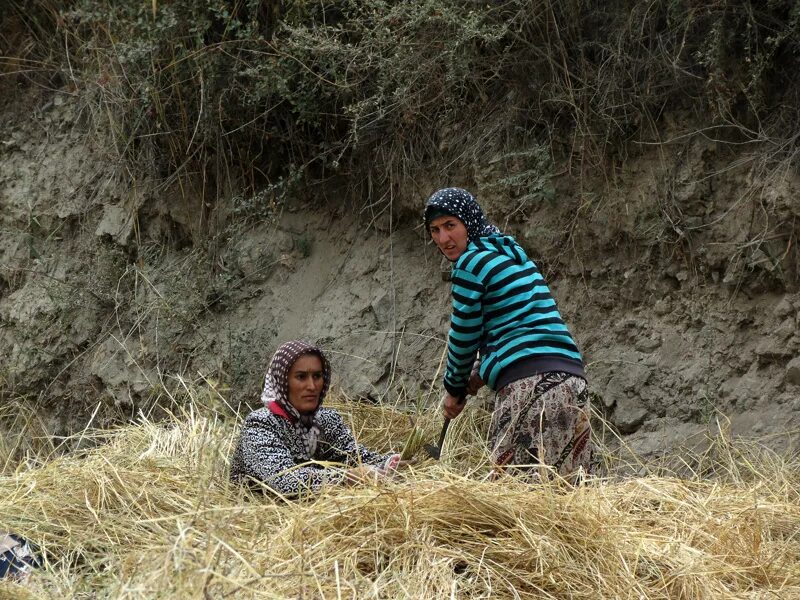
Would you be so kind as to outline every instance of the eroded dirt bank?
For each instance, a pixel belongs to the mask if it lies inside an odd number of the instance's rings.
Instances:
[[[416,401],[433,386],[444,348],[449,301],[442,260],[423,236],[412,201],[398,202],[391,222],[339,205],[333,195],[285,205],[265,196],[221,198],[222,209],[211,212],[193,203],[192,194],[165,193],[157,180],[131,174],[88,134],[81,105],[64,94],[37,94],[4,106],[0,127],[0,383],[5,398],[27,396],[66,428],[84,423],[100,402],[100,416],[134,415],[176,384],[175,376],[213,381],[232,405],[255,403],[266,361],[279,341],[294,337],[315,338],[331,351],[343,391],[365,398]],[[542,268],[587,360],[597,404],[637,452],[654,453],[683,442],[723,414],[730,416],[734,433],[765,438],[773,447],[790,445],[800,422],[800,338],[798,324],[796,225],[800,180],[795,171],[765,162],[763,153],[719,145],[697,134],[643,152],[601,173],[558,177],[552,199],[520,204],[490,192],[494,172],[465,173],[462,181],[420,183],[422,189],[457,183],[475,191],[496,223],[514,233]]]

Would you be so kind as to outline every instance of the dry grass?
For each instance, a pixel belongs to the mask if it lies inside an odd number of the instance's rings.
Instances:
[[[0,477],[0,528],[16,531],[43,545],[48,563],[25,588],[0,584],[0,597],[91,598],[284,598],[783,598],[800,597],[800,478],[797,467],[765,452],[737,451],[723,439],[693,463],[718,466],[712,478],[664,476],[602,479],[577,490],[551,484],[532,487],[510,480],[494,483],[483,481],[487,468],[481,437],[486,425],[486,413],[472,409],[455,423],[441,463],[423,462],[403,477],[373,486],[329,489],[315,500],[283,503],[228,486],[224,473],[237,430],[234,421],[188,409],[163,423],[145,422],[94,435],[95,449],[24,463]],[[408,418],[395,410],[342,403],[361,439],[381,448],[401,447],[412,427]],[[433,414],[417,422],[434,438],[441,419]]]

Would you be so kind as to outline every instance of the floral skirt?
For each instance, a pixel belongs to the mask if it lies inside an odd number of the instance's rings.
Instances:
[[[512,382],[497,392],[489,437],[496,476],[505,471],[536,480],[556,473],[574,483],[580,482],[582,476],[592,473],[592,447],[589,414],[589,396],[585,379],[564,372],[548,372]]]

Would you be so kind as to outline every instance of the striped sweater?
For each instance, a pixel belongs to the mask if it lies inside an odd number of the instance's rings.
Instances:
[[[490,235],[469,243],[466,250],[455,263],[452,275],[452,311],[444,386],[454,396],[463,395],[476,357],[480,350],[480,375],[489,388],[495,390],[519,377],[508,378],[516,371],[523,371],[522,377],[552,371],[564,371],[585,378],[582,357],[539,270],[511,236]]]

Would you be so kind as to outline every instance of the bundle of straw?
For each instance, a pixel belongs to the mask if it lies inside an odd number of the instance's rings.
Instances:
[[[26,590],[39,597],[190,598],[719,598],[800,597],[800,479],[796,466],[770,455],[760,472],[751,452],[738,464],[723,465],[714,478],[662,476],[597,480],[577,490],[555,482],[531,486],[512,479],[483,481],[487,467],[484,448],[485,416],[474,410],[455,423],[445,462],[430,461],[374,485],[326,488],[317,498],[288,503],[232,487],[226,480],[227,461],[237,434],[237,423],[187,412],[162,423],[144,422],[104,434],[105,443],[92,450],[68,454],[0,478],[0,529],[18,532],[41,546],[48,564],[36,574]],[[399,412],[358,405],[343,405],[356,433],[371,431],[373,445],[395,449],[409,432],[408,419]],[[379,441],[381,426],[392,423],[402,430]],[[436,428],[438,413],[421,427]]]

